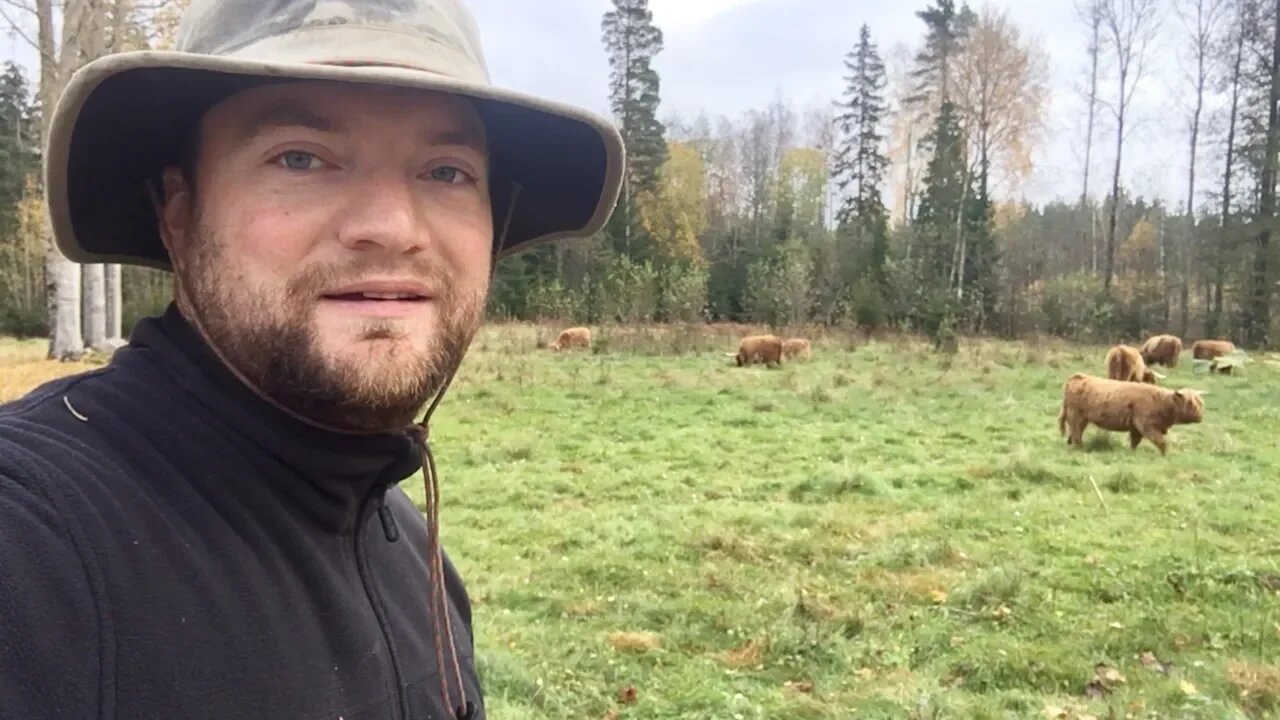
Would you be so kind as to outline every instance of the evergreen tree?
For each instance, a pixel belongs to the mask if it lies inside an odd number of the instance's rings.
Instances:
[[[40,160],[39,120],[26,79],[21,70],[13,61],[7,61],[0,77],[0,237],[10,237],[16,225],[16,208],[23,195],[27,175],[37,171]]]
[[[955,105],[949,101],[943,103],[932,130],[921,142],[931,154],[923,182],[924,188],[915,220],[920,248],[918,259],[918,278],[925,289],[947,289],[952,257],[949,239],[953,237],[956,219],[960,216],[962,203],[967,195],[964,158],[965,138]]]
[[[633,240],[638,230],[633,204],[636,194],[656,190],[659,171],[666,159],[665,129],[657,116],[660,94],[659,77],[650,62],[663,49],[663,34],[653,23],[647,0],[613,0],[614,9],[604,14],[602,24],[603,40],[609,54],[611,69],[610,103],[627,150],[627,167],[619,206],[610,223],[609,233],[618,249],[628,256],[639,257],[645,254]]]
[[[838,144],[832,170],[844,198],[837,215],[839,241],[846,266],[842,275],[851,286],[860,279],[870,278],[870,287],[858,288],[853,301],[855,313],[863,318],[879,316],[868,309],[883,307],[887,281],[885,272],[888,250],[887,212],[882,197],[884,178],[889,162],[884,153],[884,137],[882,127],[886,106],[883,92],[887,81],[884,65],[871,38],[869,26],[863,24],[858,44],[846,57],[846,88],[836,120],[839,131]]]
[[[957,12],[954,0],[935,0],[935,4],[915,14],[927,25],[927,34],[924,47],[916,56],[916,67],[910,74],[916,82],[915,93],[910,99],[913,104],[924,105],[932,98],[939,109],[952,98],[951,80],[955,71],[955,59],[961,51],[969,29],[976,21],[976,15],[965,5]]]

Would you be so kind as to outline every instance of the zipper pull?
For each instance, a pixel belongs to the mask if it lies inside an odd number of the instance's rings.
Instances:
[[[399,531],[394,519],[392,511],[385,503],[385,488],[377,495],[377,513],[379,517],[384,534],[388,542],[395,543],[399,538]]]

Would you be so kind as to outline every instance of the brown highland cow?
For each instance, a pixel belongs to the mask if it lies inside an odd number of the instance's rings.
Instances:
[[[1189,389],[1174,390],[1147,384],[1113,380],[1076,373],[1067,380],[1063,388],[1063,398],[1058,419],[1059,431],[1067,436],[1067,442],[1077,447],[1083,447],[1083,432],[1090,422],[1105,430],[1118,432],[1129,431],[1131,448],[1136,448],[1144,438],[1156,445],[1163,456],[1167,449],[1166,434],[1173,425],[1200,423],[1203,419],[1204,405],[1201,392]]]
[[[1128,345],[1117,345],[1110,349],[1105,360],[1108,379],[1156,384],[1157,375],[1150,369],[1146,365],[1139,350]]]
[[[771,366],[780,366],[783,358],[783,341],[774,335],[745,336],[741,341],[738,353],[726,353],[726,355],[735,357],[737,366],[744,366],[759,362]]]
[[[1149,366],[1160,365],[1172,368],[1177,366],[1183,347],[1181,339],[1175,336],[1167,334],[1151,336],[1143,345],[1141,349],[1142,360]]]

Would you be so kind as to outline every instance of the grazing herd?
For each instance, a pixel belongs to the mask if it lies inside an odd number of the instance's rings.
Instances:
[[[1131,448],[1136,448],[1144,438],[1157,447],[1163,455],[1167,450],[1167,434],[1173,425],[1201,423],[1204,415],[1204,392],[1187,388],[1171,389],[1157,385],[1165,376],[1152,370],[1152,366],[1176,367],[1183,348],[1181,338],[1164,334],[1149,338],[1140,349],[1121,344],[1110,348],[1104,360],[1107,377],[1098,377],[1083,373],[1074,373],[1063,386],[1063,398],[1058,417],[1059,433],[1065,435],[1069,445],[1083,447],[1083,431],[1091,423],[1104,430],[1129,433]],[[1226,340],[1199,340],[1192,344],[1192,356],[1197,360],[1208,360],[1235,352],[1235,346]]]
[[[1091,424],[1107,431],[1129,433],[1131,448],[1136,448],[1145,439],[1157,447],[1162,454],[1167,453],[1167,434],[1173,425],[1201,423],[1204,415],[1203,391],[1184,388],[1174,389],[1158,386],[1166,376],[1153,370],[1153,366],[1176,368],[1184,348],[1181,339],[1172,335],[1162,334],[1151,337],[1139,348],[1122,344],[1109,348],[1104,361],[1106,378],[1077,372],[1065,381],[1058,419],[1059,433],[1066,436],[1068,445],[1083,447],[1083,431]],[[805,338],[783,338],[771,334],[742,337],[737,352],[726,353],[739,367],[760,364],[779,368],[784,360],[811,357],[811,343]],[[591,332],[586,326],[563,329],[548,346],[553,351],[591,348]],[[1235,344],[1224,340],[1196,340],[1190,349],[1195,360],[1212,360],[1235,352]]]

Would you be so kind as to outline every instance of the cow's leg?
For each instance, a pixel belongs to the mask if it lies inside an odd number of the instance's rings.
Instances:
[[[1143,433],[1136,429],[1131,429],[1129,432],[1131,445],[1131,449],[1136,449],[1142,440],[1143,438]]]
[[[1077,420],[1071,423],[1069,430],[1070,434],[1069,439],[1069,443],[1079,448],[1083,448],[1083,433],[1088,425],[1088,421],[1082,420]]]
[[[1140,428],[1143,436],[1158,448],[1161,454],[1165,456],[1167,449],[1167,442],[1165,432],[1155,427]]]

